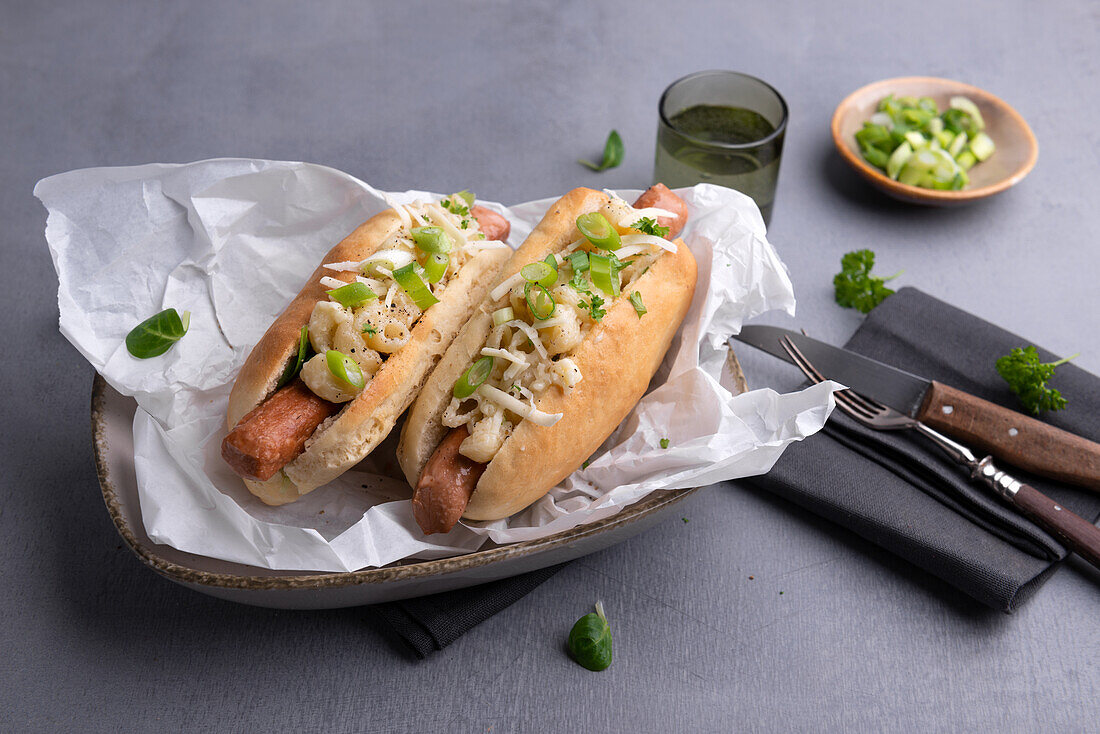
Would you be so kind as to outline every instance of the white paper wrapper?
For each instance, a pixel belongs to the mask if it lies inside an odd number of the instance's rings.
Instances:
[[[143,522],[151,539],[188,552],[280,570],[349,571],[412,557],[431,558],[473,551],[490,539],[500,544],[540,537],[608,516],[655,490],[696,486],[767,472],[787,444],[819,431],[832,407],[830,383],[783,396],[765,388],[734,397],[719,382],[728,336],[738,331],[743,320],[773,308],[794,312],[795,300],[786,270],[764,235],[764,225],[752,200],[736,192],[705,184],[681,191],[691,213],[683,236],[699,263],[699,287],[686,321],[651,390],[589,464],[528,509],[502,522],[461,524],[448,534],[425,537],[418,529],[392,452],[397,430],[365,463],[292,505],[271,509],[252,497],[218,456],[229,389],[248,352],[334,243],[386,206],[380,191],[342,172],[312,164],[223,158],[189,164],[79,170],[43,179],[34,190],[49,211],[46,236],[59,278],[60,330],[115,389],[138,400],[134,423],[135,459]],[[125,349],[124,337],[135,324],[166,307],[192,311],[190,331],[171,351],[151,360],[134,360]],[[511,244],[519,244],[554,200],[548,199],[507,208],[487,203],[512,221]],[[432,196],[422,191],[391,195],[401,203]],[[639,192],[619,192],[630,201]]]

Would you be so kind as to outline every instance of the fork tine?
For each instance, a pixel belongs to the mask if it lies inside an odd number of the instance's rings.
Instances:
[[[884,407],[857,393],[853,392],[849,388],[848,392],[852,400],[866,410],[873,413],[880,412]]]
[[[838,407],[856,419],[873,419],[878,412],[874,408],[861,402],[861,397],[847,389],[833,393]],[[781,345],[801,371],[813,382],[820,383],[826,379],[801,352],[789,337],[784,336],[780,341]]]
[[[781,345],[793,361],[808,378],[816,384],[821,382],[826,379],[804,356],[786,335],[779,340]]]

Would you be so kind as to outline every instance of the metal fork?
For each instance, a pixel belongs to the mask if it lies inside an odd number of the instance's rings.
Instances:
[[[1096,567],[1100,569],[1100,529],[1085,519],[1062,507],[1046,495],[995,466],[990,455],[979,460],[970,449],[910,417],[846,388],[833,394],[837,407],[857,421],[875,430],[900,430],[913,429],[933,442],[957,463],[968,469],[971,480],[990,487],[999,495]],[[827,380],[809,361],[788,337],[783,337],[779,342],[792,360],[812,382],[817,383]]]

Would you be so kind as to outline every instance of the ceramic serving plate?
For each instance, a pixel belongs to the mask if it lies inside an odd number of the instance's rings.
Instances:
[[[998,97],[977,87],[952,80],[930,77],[901,77],[875,82],[858,89],[843,100],[837,108],[832,119],[831,130],[834,143],[844,160],[873,185],[894,198],[912,203],[937,206],[964,204],[1000,193],[1022,180],[1036,164],[1038,153],[1038,144],[1028,124],[1010,105]],[[903,184],[890,178],[863,158],[854,135],[877,109],[878,103],[892,92],[895,96],[932,97],[941,109],[946,109],[951,96],[966,96],[977,105],[986,123],[986,131],[996,144],[996,152],[988,159],[969,170],[970,183],[966,188],[956,191],[938,191]]]
[[[133,399],[119,394],[97,374],[93,383],[91,413],[97,471],[106,507],[121,536],[143,563],[172,581],[205,594],[245,604],[288,609],[315,609],[357,606],[436,593],[493,581],[571,560],[618,543],[654,525],[677,504],[697,489],[656,491],[609,518],[536,540],[499,546],[491,544],[476,552],[444,559],[405,562],[348,573],[312,573],[276,571],[187,553],[152,541],[145,532],[140,511],[134,463],[132,424],[137,405]],[[746,389],[742,373],[731,352],[729,366],[740,391]]]

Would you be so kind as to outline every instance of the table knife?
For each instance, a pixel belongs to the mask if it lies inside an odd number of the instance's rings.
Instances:
[[[751,345],[790,362],[779,340],[786,335],[825,376],[955,438],[976,447],[1028,472],[1095,490],[1100,490],[1100,444],[1091,441],[934,380],[928,380],[892,366],[783,328],[763,325],[747,325],[732,339]]]

